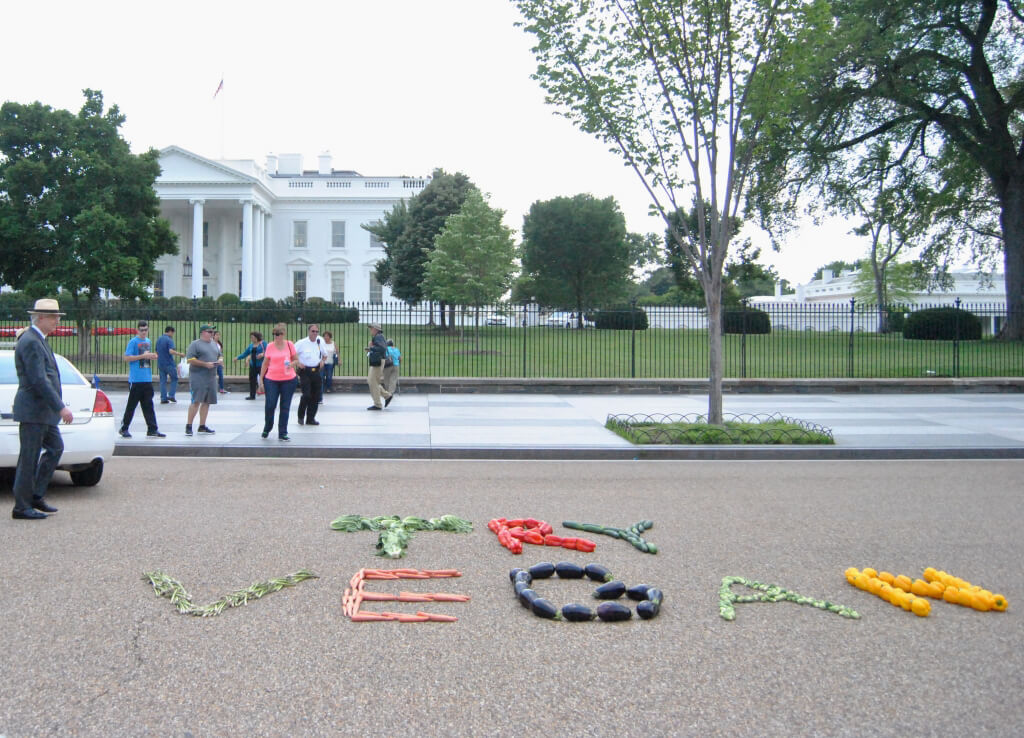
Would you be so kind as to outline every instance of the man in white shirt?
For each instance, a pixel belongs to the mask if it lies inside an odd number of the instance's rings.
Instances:
[[[323,391],[322,371],[327,352],[320,337],[318,324],[310,324],[308,328],[308,336],[295,343],[297,358],[296,371],[298,375],[301,393],[301,397],[298,407],[298,425],[320,425],[315,419]]]

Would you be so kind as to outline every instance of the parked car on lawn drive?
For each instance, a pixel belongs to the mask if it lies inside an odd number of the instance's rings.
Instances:
[[[552,327],[578,328],[577,315],[575,312],[554,312],[547,315],[545,320],[545,324]],[[592,328],[596,325],[584,315],[583,320],[583,328]]]
[[[502,326],[507,325],[507,320],[505,316],[496,313],[494,314],[490,314],[486,317],[485,324],[488,325],[495,325]]]
[[[65,448],[57,468],[69,472],[73,483],[79,486],[94,486],[101,480],[105,461],[113,455],[116,428],[112,405],[106,393],[92,387],[83,375],[63,356],[55,355],[61,378],[63,399],[75,417],[70,425],[61,424],[60,428]],[[20,446],[19,435],[19,424],[13,420],[12,408],[18,385],[13,348],[0,348],[0,468],[12,477],[17,464]]]

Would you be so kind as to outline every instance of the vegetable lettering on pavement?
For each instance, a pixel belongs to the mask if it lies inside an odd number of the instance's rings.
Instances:
[[[377,612],[360,609],[364,602],[469,602],[470,596],[447,593],[408,592],[404,591],[394,594],[368,591],[363,588],[367,580],[400,580],[460,577],[462,573],[454,569],[438,570],[396,569],[387,570],[363,568],[352,577],[342,597],[342,612],[354,622],[390,621],[399,622],[454,622],[458,619],[453,616],[430,613],[421,610],[411,613],[384,611]]]
[[[395,516],[380,516],[369,518],[357,515],[344,515],[331,522],[331,529],[347,532],[355,532],[366,530],[379,532],[376,555],[393,558],[405,557],[406,550],[414,532],[419,531],[440,531],[458,533],[468,533],[472,531],[472,522],[450,515],[444,515],[439,518],[425,519],[413,516],[402,518]]]
[[[639,585],[629,588],[622,582],[616,579],[605,567],[592,563],[583,567],[567,562],[558,563],[542,562],[527,569],[515,568],[508,572],[515,594],[520,603],[536,615],[542,618],[575,622],[591,621],[596,617],[605,622],[623,621],[632,618],[632,612],[628,607],[613,601],[625,594],[631,599],[638,601],[637,613],[641,619],[652,619],[659,614],[663,598],[662,590],[646,585]],[[541,597],[532,587],[534,580],[550,578],[553,574],[564,579],[581,579],[585,576],[600,583],[592,595],[603,602],[594,610],[584,605],[573,603],[557,608],[548,600]]]
[[[293,574],[256,583],[245,589],[235,591],[208,605],[198,606],[194,604],[191,596],[179,581],[158,570],[144,573],[142,578],[151,583],[157,595],[168,598],[180,613],[203,617],[219,615],[226,608],[245,605],[250,600],[260,599],[267,594],[278,591],[285,587],[290,587],[304,580],[319,577],[308,570],[303,569]]]
[[[896,606],[922,617],[928,616],[932,608],[926,597],[971,608],[982,612],[1007,610],[1008,604],[1004,597],[940,570],[929,567],[924,570],[922,579],[911,580],[910,576],[902,575],[895,576],[885,570],[880,572],[867,566],[862,571],[850,566],[844,573],[848,582],[859,589],[869,592]]]
[[[638,550],[644,553],[656,554],[658,550],[657,546],[642,538],[640,534],[654,526],[651,520],[643,520],[626,529],[603,526],[591,523],[581,523],[573,521],[563,521],[562,525],[567,528],[605,535],[627,541]]]
[[[553,528],[549,523],[531,518],[519,519],[494,518],[486,526],[497,535],[500,544],[508,549],[514,554],[521,554],[525,543],[536,545],[558,546],[586,553],[594,552],[597,543],[586,539],[553,535]]]
[[[787,601],[803,605],[807,605],[832,612],[847,618],[859,619],[860,615],[851,608],[826,601],[805,597],[782,587],[736,576],[725,576],[719,591],[720,598],[719,609],[721,617],[729,622],[735,620],[735,605],[756,602],[773,602]],[[751,595],[736,595],[732,589],[735,583],[757,591]]]

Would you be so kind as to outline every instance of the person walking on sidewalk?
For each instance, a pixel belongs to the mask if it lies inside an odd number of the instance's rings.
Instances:
[[[56,299],[39,299],[30,312],[31,326],[18,338],[15,350],[15,366],[18,379],[18,388],[13,401],[12,419],[19,424],[20,447],[13,489],[15,503],[12,513],[14,519],[45,519],[48,513],[56,513],[57,509],[47,503],[44,496],[64,449],[58,423],[71,424],[74,415],[63,401],[60,375],[54,354],[45,338],[56,329],[62,315]]]
[[[370,323],[369,328],[372,338],[366,349],[369,366],[368,375],[368,384],[373,404],[366,409],[372,411],[380,411],[390,404],[393,398],[392,394],[383,384],[383,367],[387,352],[387,344],[381,330],[381,326],[377,323]],[[382,405],[381,398],[385,398]]]
[[[191,403],[188,410],[185,436],[193,436],[193,420],[198,412],[200,422],[198,434],[212,434],[216,432],[206,424],[210,405],[217,405],[217,367],[223,364],[223,356],[218,345],[213,340],[215,328],[205,323],[200,329],[200,337],[191,343],[186,350],[186,359],[189,364],[189,375],[191,394]]]
[[[177,351],[174,340],[175,328],[171,326],[165,326],[165,332],[157,340],[155,346],[157,357],[157,366],[160,382],[161,404],[176,403],[176,392],[178,381],[177,365],[174,357],[184,358],[184,353]]]
[[[266,347],[260,375],[260,383],[265,393],[265,423],[261,438],[267,438],[274,426],[274,414],[279,405],[278,433],[280,441],[289,441],[288,430],[288,420],[291,402],[298,382],[294,366],[297,359],[296,346],[285,338],[285,326],[279,323],[273,330],[273,341]]]
[[[249,394],[245,399],[254,400],[259,390],[259,382],[264,355],[267,345],[263,340],[263,334],[258,331],[253,331],[250,335],[251,341],[247,349],[237,356],[236,360],[248,360]]]
[[[131,438],[129,428],[137,406],[141,406],[147,429],[147,438],[165,438],[165,434],[159,432],[153,403],[152,362],[158,359],[158,354],[150,350],[152,346],[150,339],[148,321],[140,320],[137,324],[137,335],[128,342],[124,354],[124,361],[129,362],[129,393],[119,433],[122,438]]]
[[[298,357],[297,364],[297,371],[301,396],[298,409],[298,424],[316,426],[320,423],[315,419],[322,396],[323,386],[321,374],[326,354],[322,340],[319,336],[319,324],[310,324],[308,328],[308,336],[295,343],[294,347]]]
[[[383,371],[383,383],[388,392],[394,394],[397,389],[399,374],[399,368],[401,357],[401,353],[391,338],[386,340],[387,347]]]
[[[213,340],[220,352],[221,360],[216,369],[217,374],[218,390],[218,394],[226,394],[230,391],[225,388],[224,379],[224,366],[223,355],[224,357],[223,345],[219,331],[214,332]]]
[[[325,360],[323,372],[323,393],[333,393],[332,383],[335,370],[338,363],[338,353],[337,346],[333,341],[333,334],[329,331],[325,331],[322,336],[323,340],[323,347],[325,351]]]

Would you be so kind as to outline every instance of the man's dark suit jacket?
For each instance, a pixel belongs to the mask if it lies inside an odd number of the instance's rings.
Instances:
[[[18,340],[15,353],[15,360],[19,386],[13,404],[13,420],[17,422],[57,425],[60,423],[60,412],[63,406],[60,376],[54,355],[47,342],[34,327],[29,327]]]

